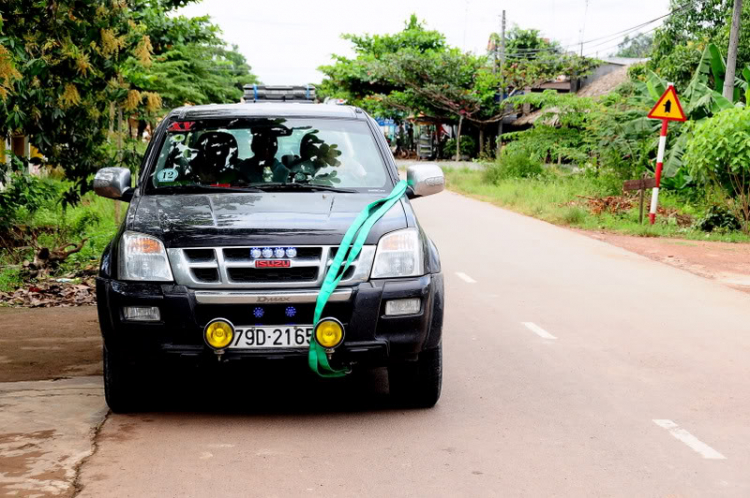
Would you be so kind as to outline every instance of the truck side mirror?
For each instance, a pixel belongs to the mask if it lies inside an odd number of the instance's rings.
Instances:
[[[409,166],[407,170],[407,177],[412,193],[411,197],[421,197],[436,194],[444,190],[445,180],[443,170],[438,165],[426,163]]]
[[[131,173],[129,169],[120,167],[107,167],[99,170],[96,174],[94,181],[94,191],[98,196],[129,202],[132,198],[134,190],[131,186]]]

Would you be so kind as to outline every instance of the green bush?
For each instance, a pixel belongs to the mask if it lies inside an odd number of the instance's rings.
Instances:
[[[476,143],[472,137],[467,135],[461,135],[461,154],[466,156],[473,157],[476,149]],[[443,150],[447,158],[454,158],[456,153],[456,138],[451,138],[446,141]]]
[[[739,230],[743,227],[740,222],[734,214],[725,207],[717,205],[713,205],[708,210],[703,217],[695,222],[695,227],[706,232],[711,232],[716,229],[733,230]]]
[[[647,71],[648,69],[645,63],[637,63],[639,64],[634,64],[628,67],[627,72],[630,81],[645,81],[647,76]]]
[[[38,177],[21,173],[13,173],[8,185],[0,194],[0,228],[16,225],[23,210],[32,215],[41,208],[57,199],[61,191],[59,182],[42,179]]]
[[[743,220],[746,232],[750,221],[750,108],[738,107],[724,110],[707,119],[702,120],[696,125],[693,133],[687,144],[687,149],[683,159],[691,176],[699,181],[714,184],[722,189],[728,198],[732,199],[730,205],[736,217]]]
[[[490,165],[485,172],[485,180],[495,185],[504,179],[515,178],[536,178],[544,175],[544,170],[541,163],[532,157],[527,149],[520,147],[514,147],[508,146],[502,152],[498,160]]]

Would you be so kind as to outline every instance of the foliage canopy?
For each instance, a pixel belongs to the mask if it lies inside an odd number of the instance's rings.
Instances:
[[[90,187],[90,176],[99,168],[112,162],[107,146],[108,134],[114,107],[121,108],[125,115],[153,121],[161,111],[163,103],[174,106],[188,102],[199,103],[237,101],[241,95],[241,84],[256,81],[244,58],[233,49],[226,48],[208,19],[168,15],[176,8],[187,4],[192,0],[59,0],[52,2],[32,0],[5,0],[0,7],[0,135],[22,134],[30,137],[32,143],[41,153],[46,164],[60,166],[73,186],[62,196],[65,204],[75,203]]]

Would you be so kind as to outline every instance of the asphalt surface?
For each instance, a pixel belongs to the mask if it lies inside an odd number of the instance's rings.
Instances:
[[[443,398],[432,410],[399,410],[388,407],[387,384],[382,371],[353,377],[340,384],[299,381],[307,377],[263,372],[212,377],[203,386],[177,392],[168,410],[129,416],[111,415],[101,428],[94,453],[82,467],[80,497],[249,496],[750,496],[750,295],[567,230],[450,193],[414,201],[422,223],[441,251],[447,288]],[[217,394],[211,390],[216,384],[230,386]]]

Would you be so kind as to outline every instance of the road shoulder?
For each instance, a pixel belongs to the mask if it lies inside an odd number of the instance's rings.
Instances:
[[[101,377],[79,377],[55,381],[4,382],[0,384],[0,459],[0,496],[71,496],[75,494],[75,484],[80,466],[94,451],[93,439],[108,412],[103,396]]]
[[[671,238],[636,237],[603,232],[595,232],[572,228],[573,231],[616,246],[668,265],[682,269],[705,278],[711,279],[737,290],[750,293],[750,244],[675,239]]]

